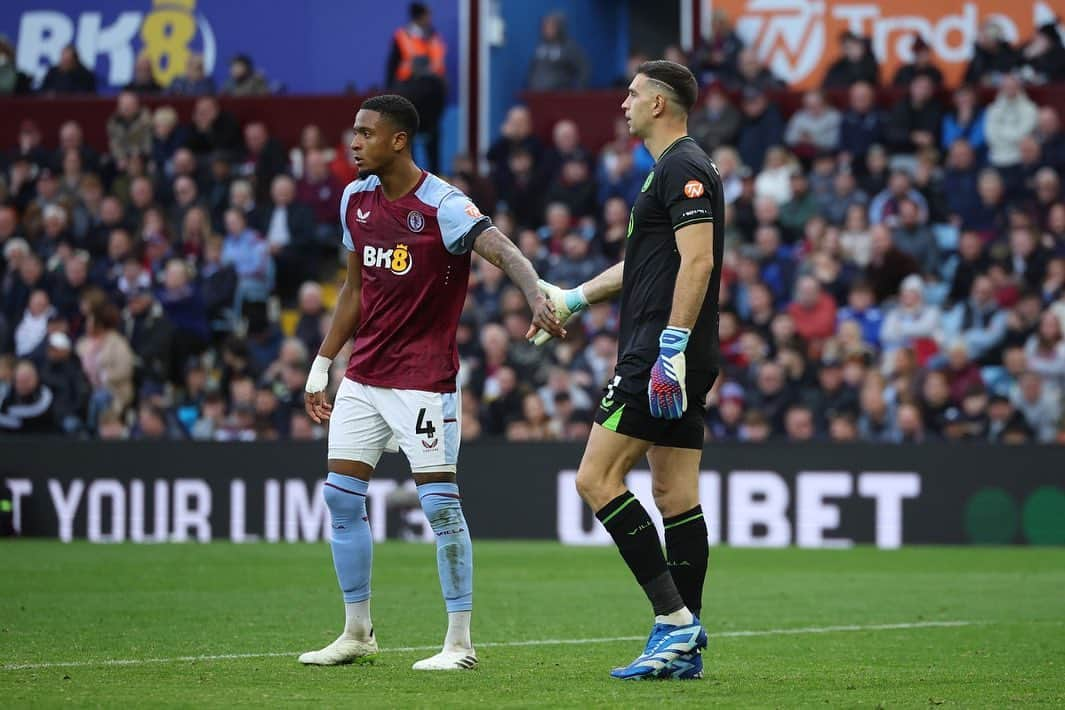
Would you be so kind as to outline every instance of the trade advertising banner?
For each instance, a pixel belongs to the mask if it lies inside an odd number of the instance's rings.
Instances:
[[[888,2],[863,2],[852,0],[703,0],[704,29],[713,10],[724,10],[735,25],[738,35],[749,45],[753,45],[775,74],[797,88],[819,86],[828,68],[840,55],[839,35],[848,30],[870,39],[881,68],[881,83],[889,83],[900,65],[912,60],[911,40],[918,33],[931,47],[948,86],[956,85],[963,75],[972,55],[972,49],[982,24],[989,19],[997,20],[1005,39],[1014,43],[1026,41],[1037,27],[1065,14],[1061,3],[1048,0],[989,0],[954,2],[950,0],[892,0]]]
[[[362,90],[385,85],[386,64],[394,30],[408,21],[406,3],[335,2],[328,0],[241,2],[237,0],[53,0],[3,0],[0,16],[0,33],[9,37],[16,46],[16,64],[38,83],[58,59],[61,48],[73,42],[83,63],[96,74],[100,93],[113,93],[130,82],[136,57],[143,51],[151,58],[155,78],[165,89],[174,78],[183,74],[190,52],[202,53],[206,69],[220,87],[227,77],[229,61],[237,54],[248,54],[271,82],[288,93],[340,93],[350,86]],[[458,86],[458,3],[451,0],[427,0],[435,25],[447,45],[446,63],[451,87]]]
[[[1065,448],[1051,446],[919,445],[713,445],[704,451],[700,501],[707,515],[710,543],[744,547],[845,547],[861,543],[889,549],[911,544],[1065,544]],[[0,438],[0,480],[10,489],[16,526],[23,535],[98,542],[321,541],[330,533],[328,512],[320,495],[326,455],[325,445],[296,443],[90,442]],[[499,442],[466,444],[460,460],[460,481],[467,518],[476,538],[551,539],[574,545],[608,545],[611,540],[577,495],[573,479],[583,448],[577,444],[519,444]],[[375,539],[432,539],[403,457],[385,456],[369,488],[368,511]],[[661,525],[653,504],[650,472],[645,470],[632,472],[627,483]]]

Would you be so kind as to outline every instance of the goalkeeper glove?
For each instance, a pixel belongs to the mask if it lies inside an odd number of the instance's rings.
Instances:
[[[318,355],[313,362],[305,386],[305,391],[310,394],[314,394],[322,391],[327,387],[329,379],[329,370],[333,359]]]
[[[650,373],[648,392],[651,415],[656,418],[680,419],[687,407],[687,397],[685,387],[686,365],[684,352],[691,332],[688,328],[666,327],[659,337],[660,353]]]
[[[587,308],[589,304],[583,293],[583,287],[579,286],[572,289],[564,290],[542,279],[537,282],[541,292],[551,304],[559,321],[565,326],[569,319],[577,313]],[[541,329],[531,340],[536,346],[541,346],[552,338],[551,334]]]

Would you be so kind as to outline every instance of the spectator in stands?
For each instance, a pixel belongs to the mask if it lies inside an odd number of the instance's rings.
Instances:
[[[871,147],[882,142],[884,138],[885,122],[882,113],[876,108],[875,101],[876,97],[874,85],[864,81],[858,81],[851,85],[848,93],[849,99],[848,109],[841,118],[839,148],[845,159],[856,169],[860,169],[864,163],[868,152]]]
[[[224,95],[237,96],[257,96],[266,95],[271,93],[270,85],[262,73],[256,69],[252,60],[248,55],[238,53],[229,63],[229,77],[223,85],[220,92]]]
[[[206,75],[203,54],[191,51],[187,56],[185,67],[185,73],[174,78],[168,88],[168,94],[182,96],[192,96],[213,95],[216,90],[214,79]]]
[[[40,89],[41,94],[59,94],[96,93],[96,78],[93,72],[83,65],[74,44],[70,43],[62,48],[58,64],[50,68],[43,79]]]
[[[277,283],[281,296],[287,299],[295,296],[296,290],[303,281],[311,276],[313,247],[315,242],[315,229],[313,213],[307,206],[295,201],[296,185],[289,175],[278,175],[273,180],[270,191],[272,207],[267,214],[265,234],[271,256],[277,266]]]
[[[1045,387],[1065,394],[1065,337],[1063,337],[1063,327],[1059,318],[1052,311],[1044,311],[1040,316],[1037,331],[1030,336],[1025,344],[1024,349],[1029,369],[1042,378]]]
[[[32,93],[32,82],[29,76],[17,68],[15,49],[5,35],[0,34],[0,96],[25,95]]]
[[[838,111],[828,104],[822,92],[818,90],[810,90],[804,94],[802,108],[793,115],[788,123],[785,135],[785,141],[799,156],[810,157],[818,151],[835,151],[839,145],[841,117]]]
[[[583,160],[575,159],[570,159],[563,164],[560,172],[548,187],[545,197],[549,202],[559,202],[567,205],[574,218],[581,219],[594,216],[597,211],[596,186],[589,172],[588,163]]]
[[[539,140],[533,133],[532,117],[529,109],[521,105],[516,105],[509,109],[500,129],[500,137],[490,146],[486,156],[491,165],[493,175],[497,180],[510,178],[510,170],[509,166],[512,154],[520,149],[525,151],[530,157],[533,167],[542,161],[543,151]]]
[[[94,429],[97,416],[104,410],[111,410],[118,414],[123,413],[133,400],[133,384],[134,356],[127,341],[117,330],[120,320],[120,312],[101,291],[85,295],[82,307],[86,320],[86,334],[77,342],[76,349],[84,371],[93,389],[89,413],[89,427]]]
[[[1058,30],[1057,18],[1038,27],[1031,38],[1020,48],[1018,59],[1021,73],[1027,82],[1040,84],[1065,80],[1065,48]]]
[[[174,173],[173,159],[176,153],[185,144],[187,137],[184,127],[179,126],[177,112],[172,106],[161,106],[152,113],[151,118],[150,156],[157,171],[161,171],[166,176],[173,177]]]
[[[228,113],[221,110],[216,98],[209,96],[203,96],[196,100],[192,116],[192,124],[186,146],[198,156],[204,157],[216,151],[229,151],[235,155],[242,148],[240,129],[235,119]]]
[[[780,230],[773,226],[767,225],[758,228],[755,236],[761,278],[773,294],[774,302],[779,306],[786,304],[790,298],[796,267],[791,250],[780,244]]]
[[[963,231],[960,236],[958,246],[958,256],[948,297],[951,302],[958,302],[968,298],[977,277],[985,273],[990,265],[990,260],[984,247],[984,242],[979,233],[972,231]]]
[[[801,167],[793,155],[785,148],[774,145],[766,150],[764,163],[755,181],[754,185],[756,198],[770,198],[779,206],[788,202],[792,196],[791,177],[801,171]]]
[[[924,281],[917,274],[912,274],[904,279],[900,287],[898,305],[885,316],[881,332],[881,341],[883,345],[886,360],[890,361],[896,351],[902,348],[916,348],[926,352],[934,352],[940,331],[940,312],[935,306],[926,304],[923,297]]]
[[[913,78],[919,75],[924,75],[930,77],[937,92],[943,85],[943,74],[936,65],[932,48],[921,35],[917,34],[912,37],[910,48],[913,56],[912,62],[901,65],[895,74],[892,85],[901,88],[909,86]]]
[[[899,202],[896,226],[892,229],[892,241],[901,250],[915,259],[925,274],[935,275],[940,261],[938,248],[934,234],[921,218],[920,208],[912,199],[904,198]]]
[[[124,87],[124,91],[144,95],[152,95],[162,93],[163,89],[154,77],[152,62],[150,56],[146,51],[142,50],[135,59],[133,69],[133,76],[130,82]]]
[[[763,91],[756,88],[746,88],[743,92],[743,105],[744,121],[740,131],[737,146],[744,164],[756,168],[761,167],[765,161],[766,151],[772,146],[778,145],[783,141],[784,131],[784,123],[779,111],[771,104]]]
[[[959,227],[966,224],[971,225],[980,204],[977,189],[979,172],[977,167],[975,152],[967,139],[957,138],[950,146],[946,164],[941,183],[952,222]]]
[[[970,211],[961,213],[961,228],[981,233],[985,240],[992,240],[1007,227],[1007,205],[1005,199],[1005,185],[999,173],[991,167],[980,172],[977,183],[977,198],[975,206]]]
[[[587,85],[589,71],[584,52],[577,42],[568,36],[564,16],[560,13],[552,13],[544,16],[541,22],[540,41],[535,49],[528,73],[527,86],[532,91],[551,91],[581,89]]]
[[[859,261],[859,265],[866,263],[868,256],[868,240],[867,207],[870,197],[858,187],[854,174],[849,168],[843,167],[837,171],[833,179],[831,192],[818,198],[819,212],[830,225],[842,227],[841,239],[851,259],[865,259],[865,262]],[[867,243],[864,247],[860,247],[854,240],[861,240]]]
[[[702,107],[689,116],[689,133],[709,155],[722,145],[734,145],[739,134],[741,126],[741,116],[738,110],[733,106],[720,82],[715,82],[706,89],[706,97]]]
[[[72,345],[69,336],[63,332],[52,332],[48,338],[45,358],[41,366],[40,375],[41,381],[54,394],[53,410],[56,422],[65,433],[74,433],[83,427],[91,389],[79,362],[72,354]]]
[[[165,268],[162,287],[157,294],[158,302],[167,318],[174,326],[173,340],[172,377],[176,382],[179,369],[189,360],[190,356],[200,354],[209,342],[209,331],[206,306],[198,289],[191,281],[190,269],[187,263],[181,259],[175,258],[168,261]]]
[[[942,111],[934,95],[935,87],[928,75],[918,74],[909,85],[906,99],[897,103],[888,120],[886,130],[887,141],[897,152],[910,153],[927,148],[933,148],[939,145],[939,137],[942,121]]]
[[[536,170],[532,154],[525,147],[518,147],[510,152],[506,171],[496,176],[500,202],[499,207],[510,213],[520,226],[533,227],[539,224],[543,213],[544,183]]]
[[[989,161],[991,165],[999,168],[1013,166],[1020,162],[1020,140],[1037,128],[1038,110],[1035,104],[1028,98],[1023,89],[1019,78],[1012,73],[1001,78],[1001,87],[995,99],[988,108],[986,114],[986,133],[989,150]]]
[[[1036,234],[1032,228],[1023,227],[1011,230],[1009,234],[1009,253],[1006,265],[1016,282],[1036,291],[1040,288],[1047,266],[1047,254],[1039,242]]]
[[[593,160],[591,154],[580,143],[580,134],[576,123],[568,118],[557,122],[554,126],[552,132],[552,146],[546,151],[541,169],[545,176],[550,179],[557,178],[565,163],[573,160],[582,161],[591,166]]]
[[[297,180],[304,178],[307,159],[311,153],[320,152],[326,165],[334,157],[332,149],[328,146],[321,130],[317,124],[306,124],[301,131],[299,144],[288,150],[288,161],[289,173]]]
[[[203,262],[199,273],[206,312],[210,321],[219,322],[223,321],[229,308],[233,305],[236,293],[238,278],[233,265],[223,261],[223,241],[220,237],[212,236],[205,241]]]
[[[958,303],[943,319],[944,336],[951,340],[960,339],[966,344],[969,354],[973,360],[983,362],[988,354],[996,351],[1006,334],[1007,324],[1007,313],[1001,309],[995,300],[992,282],[987,276],[979,275],[973,279],[970,296],[965,300]]]
[[[812,276],[803,276],[798,279],[794,302],[789,305],[787,311],[794,321],[796,331],[810,346],[812,352],[818,352],[822,343],[836,332],[836,304],[833,298],[822,290],[820,282]]]
[[[20,360],[15,366],[12,386],[0,385],[0,430],[29,434],[46,434],[56,432],[55,414],[53,410],[54,400],[52,392],[49,387],[40,381],[36,365],[31,360]]]
[[[279,142],[270,135],[264,123],[257,121],[246,123],[244,130],[244,152],[237,170],[238,174],[253,181],[257,202],[266,202],[270,195],[271,187],[274,178],[285,170],[285,156]]]
[[[152,123],[148,111],[141,106],[136,94],[128,89],[119,94],[117,101],[117,111],[107,120],[107,129],[111,159],[115,161],[119,170],[123,170],[129,155],[135,152],[146,156],[150,153],[152,146]]]
[[[310,207],[315,225],[315,237],[319,244],[334,246],[337,233],[337,218],[340,202],[344,187],[329,170],[326,153],[313,150],[306,154],[304,174],[297,186],[296,198],[299,203]]]
[[[77,121],[70,120],[65,122],[60,126],[59,135],[59,146],[50,165],[55,170],[61,170],[63,158],[69,150],[77,151],[81,159],[83,169],[92,172],[98,172],[101,161],[99,153],[84,141],[84,134],[81,126]]]
[[[818,201],[809,188],[809,181],[806,174],[799,169],[790,174],[789,183],[790,199],[780,207],[780,222],[784,230],[798,233],[811,224],[817,224],[823,226],[823,221],[818,215]]]
[[[807,443],[814,441],[816,432],[813,414],[810,408],[803,404],[795,404],[788,408],[785,418],[785,432],[787,441],[794,443]]]
[[[1012,72],[1018,64],[1019,56],[1008,40],[1004,38],[1002,28],[996,19],[987,19],[981,27],[973,51],[973,55],[967,68],[964,78],[965,83],[998,86],[1004,77]]]
[[[574,232],[570,232],[563,238],[561,253],[551,257],[548,274],[551,282],[565,288],[573,288],[590,279],[602,271],[605,267],[600,256],[591,253],[589,243],[581,234]]]
[[[48,293],[43,290],[34,290],[31,294],[26,308],[14,331],[14,352],[17,357],[26,357],[33,353],[44,340],[46,336],[48,322],[54,313]]]
[[[755,388],[748,400],[750,410],[757,410],[767,419],[774,434],[778,435],[784,432],[785,419],[786,411],[795,400],[796,395],[786,380],[784,371],[780,364],[774,361],[767,361],[758,368],[755,380]]]
[[[243,211],[237,208],[229,208],[225,214],[226,235],[222,255],[222,263],[233,266],[238,278],[237,287],[237,298],[242,301],[265,302],[273,289],[274,279],[274,270],[267,242],[255,231],[249,227]]]
[[[963,85],[956,89],[953,95],[954,110],[944,116],[941,134],[941,147],[945,150],[951,150],[958,140],[964,140],[969,147],[980,155],[986,152],[985,113],[977,104],[977,95],[973,86]]]
[[[638,196],[645,177],[635,166],[631,151],[615,151],[611,146],[603,151],[597,178],[599,187],[598,196],[598,204],[604,205],[612,199],[621,198],[626,206],[633,204]]]
[[[1037,128],[1034,134],[1040,142],[1044,159],[1047,165],[1054,168],[1061,176],[1065,176],[1065,133],[1062,129],[1058,113],[1054,108],[1045,106],[1039,108],[1037,123]]]
[[[123,314],[123,332],[134,354],[135,381],[142,384],[149,381],[161,384],[169,380],[173,361],[174,325],[165,315],[150,288],[139,287],[132,290],[128,295],[127,306]]]
[[[865,281],[857,281],[851,287],[848,294],[847,306],[837,310],[837,322],[840,326],[849,321],[853,321],[859,324],[863,341],[874,347],[879,348],[880,342],[880,333],[883,321],[883,313],[880,308],[875,305],[875,295],[870,284]]]
[[[301,285],[298,296],[299,319],[296,324],[295,335],[303,344],[308,353],[317,353],[325,334],[326,324],[329,315],[324,305],[321,285],[314,281],[308,281]]]
[[[234,208],[238,210],[244,215],[248,226],[258,231],[265,228],[265,217],[263,208],[259,206],[250,181],[243,179],[236,179],[230,183],[229,197],[228,202],[229,208]],[[223,213],[223,229],[225,227]]]
[[[738,53],[735,73],[728,81],[729,88],[735,91],[742,91],[749,88],[763,92],[770,92],[784,89],[786,84],[767,67],[759,57],[757,49],[753,47],[746,47]]]
[[[715,9],[711,14],[709,31],[701,37],[692,59],[691,68],[701,85],[721,81],[735,73],[738,57],[743,47],[743,43],[736,34],[727,13],[721,9]]]
[[[823,82],[823,88],[827,89],[848,87],[859,81],[866,82],[874,86],[879,86],[879,67],[868,40],[848,30],[840,35],[841,55],[829,68]]]
[[[1023,415],[1031,429],[1035,432],[1037,440],[1042,443],[1048,443],[1054,440],[1059,422],[1062,415],[1062,405],[1060,393],[1055,388],[1044,385],[1044,381],[1037,373],[1029,371],[1020,376],[1019,387],[1011,396],[1011,401],[1015,408]]]

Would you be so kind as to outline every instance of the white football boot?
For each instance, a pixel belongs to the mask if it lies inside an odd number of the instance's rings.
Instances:
[[[477,668],[478,660],[473,648],[460,649],[444,650],[429,658],[421,660],[413,664],[413,670],[471,670]]]
[[[341,636],[327,646],[319,650],[306,652],[299,656],[299,662],[306,665],[338,665],[356,663],[372,662],[373,658],[378,654],[379,650],[376,638],[371,632],[370,640],[358,640]]]

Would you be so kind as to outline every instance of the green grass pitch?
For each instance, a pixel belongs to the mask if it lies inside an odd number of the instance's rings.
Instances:
[[[670,701],[693,707],[1002,707],[1032,704],[1065,706],[1065,550],[1026,548],[787,550],[713,549],[704,620],[711,634],[704,681],[622,683],[608,677],[609,668],[632,660],[643,642],[616,639],[646,635],[650,622],[648,606],[613,548],[566,548],[555,544],[483,542],[477,544],[474,631],[482,666],[474,672],[416,674],[409,666],[441,641],[445,622],[431,545],[389,543],[375,548],[373,613],[382,652],[374,665],[321,668],[301,668],[295,655],[330,642],[341,628],[342,612],[327,545],[62,545],[54,542],[12,541],[0,545],[0,703],[9,708],[67,705],[107,707],[186,706],[458,708],[479,707],[647,707]]]

